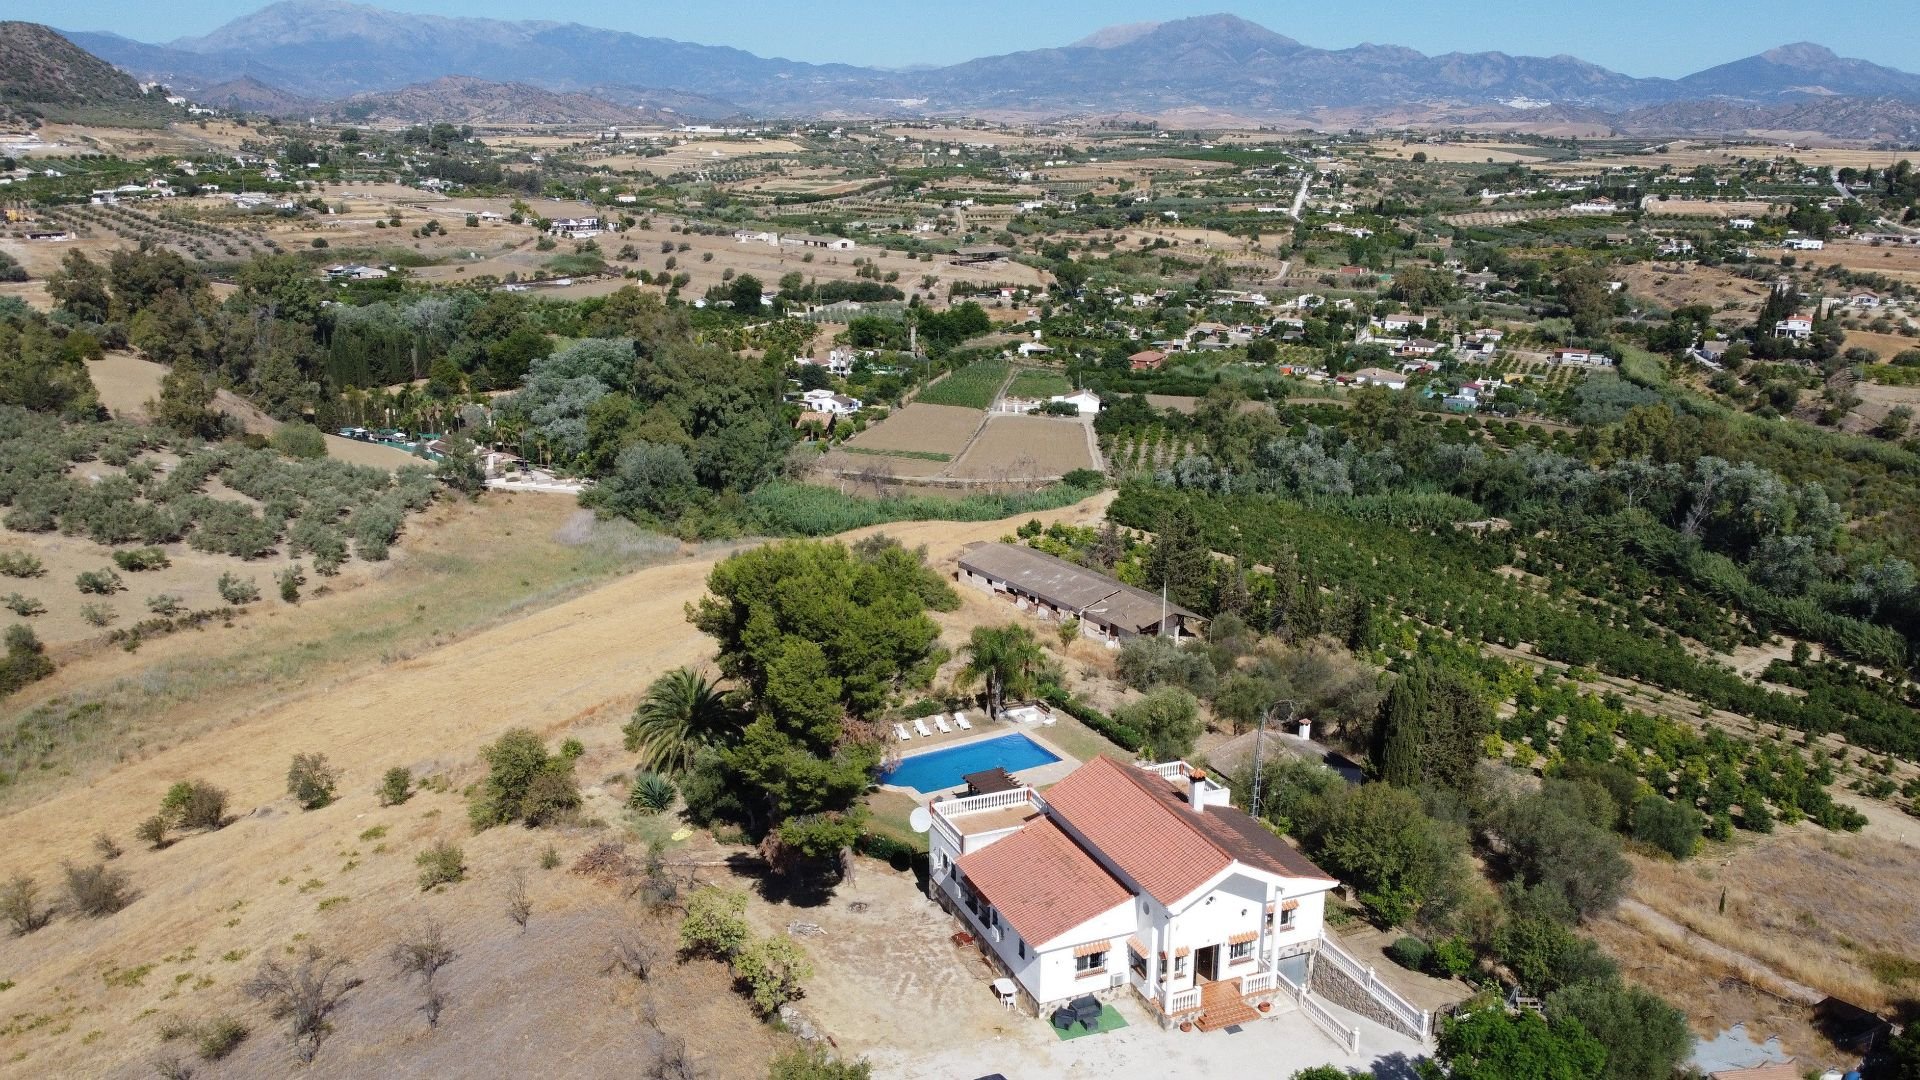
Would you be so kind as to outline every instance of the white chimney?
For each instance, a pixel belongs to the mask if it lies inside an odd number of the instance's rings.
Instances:
[[[1188,773],[1190,808],[1196,812],[1204,812],[1205,806],[1203,791],[1207,781],[1207,775],[1203,770],[1191,769]]]
[[[1304,740],[1311,740],[1312,724],[1309,719],[1303,719],[1299,722],[1298,729],[1298,737]]]

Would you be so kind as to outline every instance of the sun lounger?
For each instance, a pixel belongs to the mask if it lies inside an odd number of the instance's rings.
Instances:
[[[899,741],[911,741],[912,735],[903,724],[895,723],[893,728]]]
[[[970,731],[974,727],[961,711],[956,711],[953,715],[954,721],[961,731]]]
[[[927,725],[924,719],[915,719],[913,725],[915,729],[921,737],[930,737],[932,733],[931,729]]]
[[[1039,713],[1039,720],[1044,725],[1052,725],[1056,722],[1056,718],[1051,711],[1044,711]]]
[[[952,729],[949,726],[946,721],[945,714],[935,714],[933,721],[934,726],[942,733],[950,733]]]

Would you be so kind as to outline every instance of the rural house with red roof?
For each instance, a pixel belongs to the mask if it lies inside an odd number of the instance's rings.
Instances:
[[[929,893],[969,927],[992,962],[1016,982],[1036,1012],[1083,995],[1134,992],[1165,1024],[1193,1021],[1204,1031],[1258,1018],[1254,1005],[1284,996],[1305,1003],[1317,958],[1329,950],[1364,994],[1375,994],[1373,976],[1321,936],[1325,894],[1339,883],[1257,820],[1230,805],[1229,790],[1183,762],[1132,765],[1097,756],[1042,793],[1027,787],[931,803]],[[1395,998],[1383,1005],[1404,1014],[1402,1026],[1418,1039],[1427,1036],[1428,1015]],[[1328,1032],[1344,1042],[1349,1032]]]

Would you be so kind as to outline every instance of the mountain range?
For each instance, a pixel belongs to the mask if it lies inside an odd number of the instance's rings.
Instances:
[[[564,23],[402,14],[344,0],[283,0],[198,37],[151,45],[108,33],[66,32],[70,40],[140,78],[161,81],[196,98],[219,86],[238,99],[270,100],[269,89],[304,103],[386,93],[455,76],[563,95],[581,95],[622,106],[704,118],[731,115],[842,117],[969,114],[1040,117],[1224,109],[1239,117],[1297,120],[1330,114],[1362,119],[1417,108],[1523,118],[1547,105],[1565,115],[1630,118],[1635,111],[1713,101],[1713,108],[1668,110],[1659,117],[1767,121],[1778,111],[1821,126],[1827,113],[1844,114],[1850,138],[1900,138],[1910,124],[1900,115],[1876,124],[1871,115],[1920,102],[1920,76],[1836,54],[1816,44],[1793,44],[1677,79],[1634,78],[1571,56],[1531,57],[1492,52],[1427,55],[1407,47],[1371,44],[1336,50],[1318,49],[1229,14],[1113,27],[1069,45],[906,71],[761,57],[741,50]],[[598,110],[576,98],[555,114],[598,123]]]

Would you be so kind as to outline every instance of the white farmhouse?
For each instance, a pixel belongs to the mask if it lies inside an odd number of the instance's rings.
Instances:
[[[1321,934],[1325,897],[1339,883],[1251,816],[1231,806],[1228,790],[1185,762],[1135,766],[1097,756],[1042,793],[1026,786],[967,797],[937,800],[930,805],[930,894],[971,928],[990,961],[1012,978],[1034,1011],[1085,995],[1132,991],[1164,1025],[1192,1021],[1204,1031],[1257,1018],[1253,1005],[1280,995],[1305,1000],[1317,966],[1336,966],[1416,1039],[1427,1036],[1428,1015],[1383,989]]]
[[[858,399],[846,396],[827,389],[817,389],[807,391],[801,395],[804,408],[809,411],[828,413],[836,415],[851,415],[860,411],[864,404]]]

